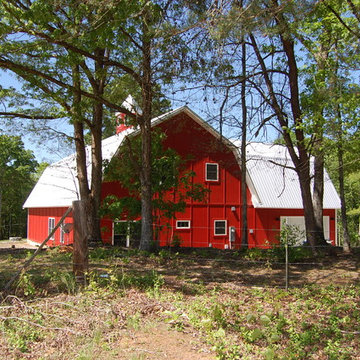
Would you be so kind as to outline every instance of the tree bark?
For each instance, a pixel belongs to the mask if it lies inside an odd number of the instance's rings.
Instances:
[[[152,195],[151,172],[151,128],[152,106],[152,93],[151,58],[151,41],[149,37],[148,16],[145,15],[143,25],[143,39],[142,43],[143,55],[142,95],[142,110],[143,112],[139,121],[141,134],[142,146],[142,166],[140,174],[141,188],[141,234],[140,249],[148,251],[151,249],[153,239],[152,214]]]
[[[341,206],[341,217],[343,232],[343,249],[344,253],[351,253],[350,237],[348,229],[348,223],[346,213],[346,200],[345,196],[344,175],[343,150],[343,138],[342,127],[341,112],[338,106],[338,116],[339,124],[337,140],[337,146],[338,168],[338,175],[340,196]]]
[[[80,73],[78,65],[74,65],[72,71],[73,83],[75,90],[73,93],[73,115],[72,113],[76,153],[76,165],[80,199],[88,204],[90,201],[90,192],[88,180],[87,169],[86,149],[84,137],[84,120],[82,116],[80,105],[82,100],[81,94],[79,90],[81,86],[80,83]],[[79,221],[83,224],[89,224],[89,212],[78,212],[76,221]],[[87,232],[86,236],[87,242],[90,237],[87,226],[86,229]],[[75,223],[75,217],[74,219],[74,225]]]
[[[243,39],[242,46],[242,71],[243,79],[241,83],[241,98],[242,118],[241,129],[242,133],[241,140],[241,190],[242,212],[242,220],[241,243],[242,247],[248,247],[248,235],[247,212],[247,190],[246,175],[247,171],[246,160],[246,152],[247,130],[247,116],[246,93],[246,46],[245,39]]]
[[[75,276],[77,282],[81,283],[85,283],[85,277],[88,270],[88,225],[86,219],[83,214],[88,212],[91,205],[88,201],[84,200],[79,201],[75,201],[72,203],[73,215],[73,221],[74,225],[73,229],[74,233],[73,256],[73,272]]]
[[[327,243],[324,237],[323,216],[323,207],[324,185],[324,156],[323,152],[320,152],[315,155],[314,160],[314,172],[313,195],[313,201],[315,224],[315,235],[317,239],[317,243],[326,245]]]
[[[93,110],[93,116],[92,123],[90,128],[91,132],[91,162],[92,166],[91,179],[90,204],[91,203],[88,219],[89,233],[89,241],[95,244],[101,242],[101,235],[99,211],[101,204],[102,167],[102,135],[103,113],[103,104],[100,102],[94,101]],[[95,78],[89,79],[89,80],[92,85],[93,93],[98,97],[102,97],[104,93],[104,86],[106,79],[106,73],[104,70],[104,62],[106,51],[105,49],[96,49],[95,52],[97,59],[95,62]]]
[[[302,124],[302,116],[298,85],[298,71],[296,61],[293,41],[287,37],[280,36],[282,45],[287,58],[288,69],[288,76],[290,92],[290,99],[291,113],[295,126],[295,143],[290,135],[289,128],[288,119],[285,115],[276,97],[272,82],[269,75],[265,62],[261,55],[254,36],[250,32],[249,36],[257,58],[261,68],[268,91],[269,97],[268,102],[274,111],[277,117],[280,126],[283,130],[282,134],[299,179],[304,213],[307,239],[314,253],[317,253],[317,246],[324,245],[316,235],[317,231],[311,190],[310,157],[306,148],[305,137]]]

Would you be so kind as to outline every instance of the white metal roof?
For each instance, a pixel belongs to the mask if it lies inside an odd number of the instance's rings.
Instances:
[[[22,207],[27,208],[62,207],[67,207],[71,205],[73,201],[78,200],[80,196],[76,167],[76,156],[73,154],[61,160],[48,166],[43,173]],[[112,136],[102,141],[102,155],[103,161],[110,161],[115,154],[125,137],[133,133],[137,133],[136,129],[129,128],[118,134]],[[190,112],[189,108],[183,107],[164,114],[152,120],[152,123],[155,125],[171,117],[176,115],[182,111]],[[90,182],[91,175],[91,147],[87,145],[86,151],[88,178]]]
[[[248,143],[247,148],[247,182],[252,195],[252,200],[255,207],[268,208],[303,208],[302,204],[299,183],[295,171],[280,165],[293,166],[285,146],[259,143]],[[24,208],[45,207],[66,207],[71,205],[72,201],[77,200],[79,196],[75,153],[51,165],[45,170],[24,204]],[[109,161],[115,155],[124,138],[128,135],[138,133],[132,129],[128,129],[120,133],[103,140],[102,145],[103,161]],[[152,120],[152,125],[154,126],[182,112],[186,113],[206,129],[214,136],[220,136],[217,132],[197,115],[187,107],[181,107],[160,116]],[[325,171],[324,208],[340,208],[340,201],[335,189],[327,173]],[[224,139],[233,149],[239,159],[238,147],[240,142],[235,141],[231,142]],[[86,149],[88,174],[91,173],[90,149],[89,145]]]
[[[75,154],[73,154],[55,163],[48,166],[45,170],[24,204],[23,208],[46,207],[66,207],[71,205],[73,200],[79,200],[79,190],[76,167],[76,159]],[[125,136],[134,130],[129,129],[121,133],[110,137],[102,141],[102,155],[104,161],[111,160]],[[90,154],[91,150],[90,145],[86,147],[87,166],[88,174],[90,180],[91,168],[91,159]]]
[[[281,145],[258,143],[248,143],[246,148],[247,158],[247,170],[250,177],[257,192],[257,199],[253,199],[254,206],[258,208],[303,208],[302,200],[299,181],[296,172],[292,169],[294,166],[286,147]],[[325,209],[336,209],[340,208],[340,200],[328,174],[325,169],[324,174],[324,201],[323,205]],[[239,146],[238,142],[234,141],[235,145]]]

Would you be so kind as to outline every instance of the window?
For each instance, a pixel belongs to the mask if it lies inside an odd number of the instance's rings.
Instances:
[[[65,234],[64,226],[61,226],[60,231],[60,243],[63,244],[64,244]]]
[[[218,181],[219,179],[219,171],[218,167],[219,167],[217,163],[206,163],[206,181]]]
[[[55,226],[55,218],[48,218],[48,235],[50,235],[50,234],[53,230]],[[50,240],[54,240],[55,238],[55,234],[53,234],[51,238],[50,239]]]
[[[177,220],[176,223],[176,229],[190,229],[190,220]]]
[[[227,235],[227,221],[225,220],[215,220],[214,223],[214,235]]]

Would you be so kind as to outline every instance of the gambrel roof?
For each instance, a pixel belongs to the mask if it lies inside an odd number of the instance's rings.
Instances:
[[[299,183],[295,171],[289,168],[292,164],[289,154],[284,146],[259,143],[248,143],[247,148],[247,184],[252,195],[252,201],[255,207],[262,208],[303,208],[302,203]],[[24,204],[24,208],[59,207],[66,207],[71,205],[72,201],[79,199],[78,183],[76,173],[76,162],[75,153],[47,167]],[[103,140],[102,145],[103,161],[110,161],[116,153],[126,136],[138,133],[136,129],[128,129],[120,133]],[[166,113],[152,120],[153,127],[183,112],[189,116],[214,136],[219,138],[220,134],[186,106]],[[340,201],[335,189],[328,175],[325,170],[324,209],[335,209],[340,208]],[[240,157],[238,140],[233,142],[223,137],[224,142],[231,148],[238,160]],[[91,174],[90,148],[89,145],[86,149],[88,174]]]

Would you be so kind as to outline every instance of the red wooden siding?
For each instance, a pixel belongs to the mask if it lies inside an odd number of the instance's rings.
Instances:
[[[242,230],[241,211],[241,172],[234,154],[227,146],[185,113],[181,113],[157,125],[167,134],[163,147],[172,147],[186,162],[186,171],[191,170],[196,172],[192,182],[203,184],[209,191],[206,202],[198,202],[188,199],[184,213],[176,213],[176,219],[168,220],[158,214],[154,217],[154,233],[158,242],[162,246],[170,245],[174,239],[178,239],[183,247],[212,247],[221,249],[241,247],[241,234]],[[280,216],[303,216],[303,209],[268,209],[254,208],[251,199],[249,188],[247,194],[248,216],[248,237],[249,247],[267,247],[272,243],[277,243],[281,225]],[[60,219],[67,208],[46,208],[34,209],[28,211],[28,239],[41,243],[48,234],[48,222],[49,216],[55,218],[55,225]],[[109,195],[126,196],[128,192],[117,182],[103,182],[102,187],[102,199]],[[113,220],[108,218],[101,219],[102,237],[104,243],[112,244],[113,238]],[[330,222],[330,238],[334,245],[336,237],[336,210],[324,210],[324,216],[329,216]],[[218,164],[218,181],[206,181],[205,169],[207,163]],[[226,221],[226,235],[214,235],[214,220]],[[176,220],[185,220],[190,221],[190,228],[176,229]],[[60,245],[60,230],[57,230],[54,241],[50,241],[50,245]],[[230,242],[229,227],[235,228],[234,242]],[[73,241],[72,232],[64,235],[65,243]],[[176,194],[170,192],[164,195],[172,199],[176,199]],[[73,222],[70,215],[65,222]]]
[[[201,203],[189,200],[185,212],[176,214],[177,220],[190,220],[190,229],[176,229],[176,221],[171,222],[171,232],[167,229],[160,232],[158,240],[161,246],[170,244],[174,236],[180,239],[181,246],[192,247],[214,247],[223,249],[230,246],[228,229],[230,225],[236,228],[236,236],[234,246],[240,246],[240,235],[239,231],[241,218],[240,207],[241,201],[240,170],[234,155],[224,144],[213,136],[201,126],[184,114],[180,115],[160,125],[167,136],[164,145],[174,149],[185,159],[192,159],[187,162],[187,169],[193,170],[196,174],[192,181],[203,184],[210,192],[206,201]],[[206,181],[206,163],[214,163],[219,165],[218,181]],[[226,235],[214,235],[214,220],[227,220],[227,228]],[[248,192],[248,204],[251,196]]]
[[[278,243],[281,223],[280,222],[280,217],[299,216],[305,215],[302,209],[252,209],[249,218],[249,232],[251,228],[254,232],[249,235],[249,246],[252,247],[257,246],[268,247],[268,244]],[[324,216],[329,216],[329,233],[332,244],[335,245],[336,235],[336,211],[333,209],[325,209],[323,213]]]
[[[49,218],[55,218],[55,225],[57,224],[64,214],[68,208],[60,208],[32,208],[28,209],[28,232],[27,239],[39,243],[46,239],[48,235],[48,222]],[[58,228],[54,235],[54,240],[49,240],[46,246],[57,246],[62,244],[60,242],[61,238],[61,230],[62,229]],[[68,234],[64,234],[64,245],[67,245],[73,243],[73,233],[72,231]],[[64,223],[72,223],[72,213],[65,219]]]

